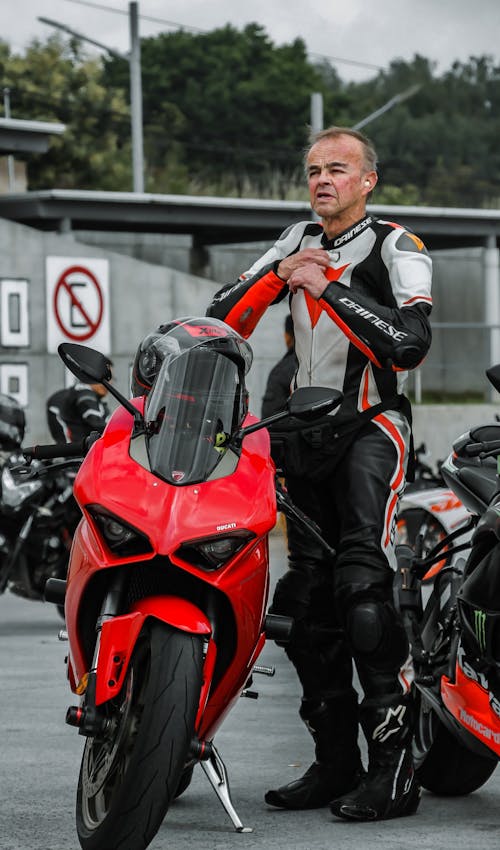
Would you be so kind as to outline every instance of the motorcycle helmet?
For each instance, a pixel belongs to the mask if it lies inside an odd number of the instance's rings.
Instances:
[[[25,415],[23,410],[15,399],[5,394],[0,394],[0,450],[13,451],[20,447],[24,438],[25,428]]]
[[[201,347],[214,349],[236,362],[242,379],[247,374],[252,362],[253,354],[250,346],[237,332],[220,320],[209,318],[186,317],[177,319],[160,326],[141,341],[136,352],[132,369],[131,388],[132,397],[148,395],[165,358],[169,356],[178,356],[185,350],[195,347]]]

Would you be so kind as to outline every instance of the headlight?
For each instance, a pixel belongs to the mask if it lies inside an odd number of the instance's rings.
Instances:
[[[42,488],[43,484],[40,480],[34,479],[27,481],[20,481],[15,479],[9,467],[5,465],[2,471],[2,488],[1,493],[2,497],[2,501],[7,507],[16,508]]]
[[[115,554],[121,557],[128,557],[151,553],[153,549],[149,540],[145,535],[99,505],[88,505],[87,510],[98,528],[108,548]]]
[[[256,534],[243,530],[226,536],[216,536],[183,544],[175,553],[177,557],[196,567],[209,571],[219,569],[235,556]]]

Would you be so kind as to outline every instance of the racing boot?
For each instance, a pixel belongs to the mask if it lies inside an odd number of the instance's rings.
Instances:
[[[316,759],[302,777],[265,794],[265,800],[269,805],[290,810],[319,808],[327,805],[336,796],[352,789],[358,784],[363,770],[357,739],[358,734],[357,695],[352,691],[330,696],[322,701],[307,699],[302,700],[300,715],[311,733],[315,742]]]
[[[412,736],[411,707],[409,699],[396,697],[383,703],[379,700],[365,700],[361,706],[361,724],[368,743],[368,770],[354,790],[348,793],[340,795],[332,801],[330,807],[333,814],[343,819],[358,821],[381,820],[414,814],[418,808],[420,797],[420,787],[415,775],[411,747]]]

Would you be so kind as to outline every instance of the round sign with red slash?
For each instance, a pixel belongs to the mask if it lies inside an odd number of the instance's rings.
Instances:
[[[95,275],[86,267],[79,265],[75,265],[66,268],[60,275],[54,288],[53,299],[54,317],[62,333],[69,339],[80,342],[87,340],[95,335],[99,328],[102,320],[104,309],[104,300],[100,284]]]

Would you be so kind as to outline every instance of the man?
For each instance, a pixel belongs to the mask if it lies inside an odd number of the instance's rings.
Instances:
[[[262,402],[262,419],[284,409],[285,404],[291,393],[291,384],[298,365],[295,353],[295,346],[292,317],[289,313],[285,318],[284,335],[286,352],[270,371],[267,382]]]
[[[318,525],[338,554],[332,566],[311,539],[289,524],[289,570],[277,584],[272,611],[293,616],[296,624],[286,651],[296,668],[303,690],[300,714],[314,738],[316,759],[303,777],[266,793],[268,804],[293,810],[329,805],[336,816],[349,820],[379,820],[415,813],[420,795],[411,755],[412,724],[410,691],[413,673],[407,638],[393,603],[394,538],[395,516],[410,453],[411,410],[402,392],[408,369],[418,366],[430,347],[431,261],[421,240],[397,224],[367,216],[366,202],[377,182],[376,153],[367,138],[351,129],[331,127],[317,134],[305,155],[311,205],[322,222],[302,222],[288,227],[269,251],[235,284],[218,291],[208,311],[248,337],[269,305],[289,295],[299,365],[295,384],[337,387],[345,393],[341,406],[321,423],[289,438],[283,467],[291,497]],[[358,698],[351,681],[354,660],[363,692],[359,718],[368,746],[368,771],[363,771],[358,745]]]
[[[108,406],[103,400],[108,391],[105,386],[99,383],[90,385],[82,383],[78,383],[68,388],[59,390],[50,396],[46,403],[47,421],[52,438],[58,443],[66,443],[79,441],[94,431],[103,431],[109,416]]]

